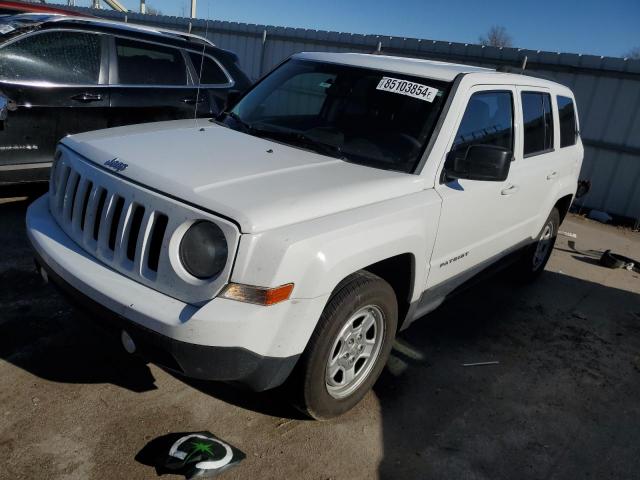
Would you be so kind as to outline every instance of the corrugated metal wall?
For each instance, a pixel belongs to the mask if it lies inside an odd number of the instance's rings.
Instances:
[[[584,207],[600,209],[616,215],[640,219],[640,60],[549,52],[509,48],[502,49],[477,45],[419,39],[343,33],[216,21],[194,20],[191,25],[189,19],[163,16],[152,16],[129,13],[127,21],[186,31],[191,28],[193,33],[205,34],[220,47],[234,51],[239,57],[241,66],[251,78],[256,79],[293,53],[303,51],[320,51],[371,52],[379,50],[386,54],[418,57],[493,67],[504,65],[518,66],[526,55],[528,74],[543,76],[569,86],[575,93],[578,105],[585,156],[581,177],[592,181],[592,191],[580,201]],[[125,20],[125,14],[103,10],[91,13],[118,20]]]

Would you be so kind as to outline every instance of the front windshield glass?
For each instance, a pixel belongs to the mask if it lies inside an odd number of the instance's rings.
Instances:
[[[304,60],[289,60],[269,75],[248,92],[224,119],[225,124],[245,132],[368,166],[413,173],[432,133],[450,87],[449,83],[424,78],[357,67]]]

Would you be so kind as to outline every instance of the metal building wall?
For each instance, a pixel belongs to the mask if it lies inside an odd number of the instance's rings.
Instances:
[[[92,14],[114,19],[192,32],[205,35],[221,47],[236,52],[243,70],[255,80],[293,53],[304,51],[369,52],[380,51],[385,54],[416,57],[493,67],[504,65],[519,66],[523,58],[527,57],[527,74],[539,75],[569,86],[576,96],[581,126],[581,134],[585,147],[585,158],[580,178],[592,180],[592,191],[579,202],[585,207],[603,210],[615,215],[640,219],[640,60],[506,48],[484,47],[477,45],[419,39],[343,33],[216,21],[194,20],[176,17],[143,15],[134,13],[125,14],[104,10],[91,10]]]

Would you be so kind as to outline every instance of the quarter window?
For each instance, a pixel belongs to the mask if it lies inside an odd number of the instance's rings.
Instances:
[[[67,31],[52,31],[31,35],[0,48],[0,80],[9,81],[35,81],[59,84],[97,84],[99,79],[101,46],[100,38],[96,35],[87,33]]]
[[[116,38],[116,48],[118,67],[119,84],[127,85],[187,85],[187,69],[181,51],[173,48]]]
[[[479,144],[500,146],[510,150],[513,150],[513,110],[512,93],[505,91],[474,92],[469,101],[459,128],[454,139],[453,151],[463,157],[470,146]]]
[[[546,93],[532,92],[523,92],[521,96],[522,102],[524,129],[524,156],[531,156],[549,150],[553,149],[553,124],[550,95]]]
[[[557,96],[557,103],[559,115],[560,131],[560,146],[561,148],[574,145],[576,143],[577,135],[577,126],[575,108],[572,99],[564,96]]]
[[[202,55],[194,52],[188,52],[196,72],[196,75],[201,75],[200,83],[208,85],[225,84],[229,84],[229,79],[216,62],[206,55]]]

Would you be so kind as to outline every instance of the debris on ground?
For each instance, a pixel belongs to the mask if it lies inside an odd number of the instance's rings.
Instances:
[[[609,223],[612,219],[612,217],[607,213],[602,211],[596,210],[591,210],[587,216],[587,218],[598,221],[602,223]]]
[[[600,263],[601,265],[612,269],[623,268],[629,271],[635,270],[640,272],[640,262],[636,260],[614,253],[610,250],[606,250],[602,255],[600,259]]]
[[[491,365],[498,365],[499,363],[499,361],[488,361],[486,362],[466,363],[462,364],[463,367],[484,366]]]
[[[213,478],[241,462],[246,456],[242,451],[223,441],[208,431],[200,432],[185,432],[168,434],[151,440],[136,456],[136,460],[143,464],[155,467],[157,475],[171,474],[183,475],[186,480],[200,478]]]

